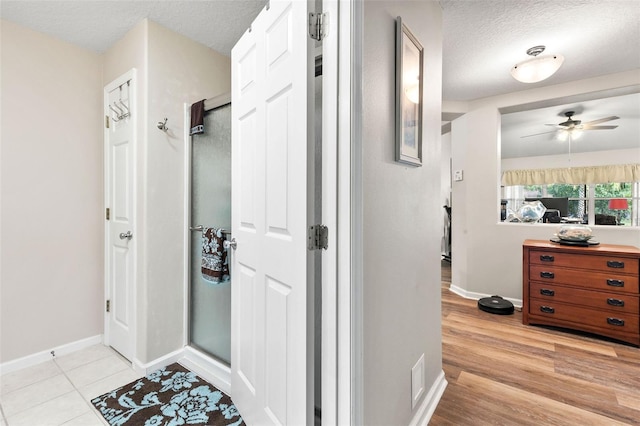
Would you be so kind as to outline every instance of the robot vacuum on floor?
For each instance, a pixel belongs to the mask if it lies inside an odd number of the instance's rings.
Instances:
[[[506,300],[500,296],[494,296],[482,298],[478,300],[478,306],[480,310],[494,314],[502,315],[506,315],[513,314],[514,310],[514,305],[510,301]]]

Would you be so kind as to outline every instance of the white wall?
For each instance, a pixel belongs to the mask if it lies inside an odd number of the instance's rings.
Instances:
[[[499,148],[500,126],[500,108],[610,89],[640,84],[640,70],[634,71],[514,93],[476,101],[469,104],[469,112],[452,122],[452,153],[453,169],[464,169],[464,182],[453,182],[453,246],[452,285],[459,290],[472,296],[496,294],[518,300],[522,299],[522,242],[526,239],[550,239],[556,228],[550,225],[510,224],[499,223],[500,152]],[[640,228],[594,226],[594,234],[601,243],[640,245]]]
[[[425,355],[424,381],[426,394],[442,370],[441,348],[440,289],[440,245],[442,230],[442,203],[440,199],[440,139],[442,28],[441,8],[436,1],[375,1],[364,3],[363,100],[362,120],[363,134],[363,260],[364,264],[363,295],[363,382],[364,425],[407,425],[416,413],[411,404],[411,369],[421,355]],[[423,124],[423,166],[416,168],[394,162],[395,82],[395,19],[401,17],[424,46],[425,82]]]
[[[102,333],[103,280],[102,193],[102,88],[101,57],[93,53],[3,20],[1,24],[1,197],[1,275],[0,292],[2,296],[0,308],[1,337],[0,362],[5,362]]]

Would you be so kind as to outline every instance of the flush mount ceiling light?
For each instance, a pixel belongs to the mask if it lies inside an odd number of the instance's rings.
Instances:
[[[517,64],[511,70],[511,75],[517,80],[524,83],[535,83],[544,80],[554,74],[560,68],[565,58],[560,54],[551,55],[537,56],[545,50],[545,46],[535,46],[527,50],[527,54],[534,57]]]

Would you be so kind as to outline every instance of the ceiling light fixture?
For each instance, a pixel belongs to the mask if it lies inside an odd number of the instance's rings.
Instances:
[[[534,57],[517,64],[511,70],[511,75],[517,80],[524,83],[535,83],[547,79],[557,71],[564,61],[564,57],[558,54],[552,55],[537,56],[545,50],[545,46],[535,46],[525,51],[529,55]]]

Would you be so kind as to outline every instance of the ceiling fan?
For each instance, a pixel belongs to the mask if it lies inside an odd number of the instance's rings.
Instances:
[[[562,123],[554,124],[544,124],[547,126],[553,126],[557,128],[551,131],[528,135],[520,137],[522,138],[557,132],[560,131],[565,131],[572,132],[570,131],[597,130],[608,130],[617,128],[617,125],[610,125],[598,126],[598,124],[618,119],[618,116],[611,116],[598,119],[584,123],[580,120],[575,120],[572,118],[576,112],[573,111],[565,111],[564,116],[568,119]]]

